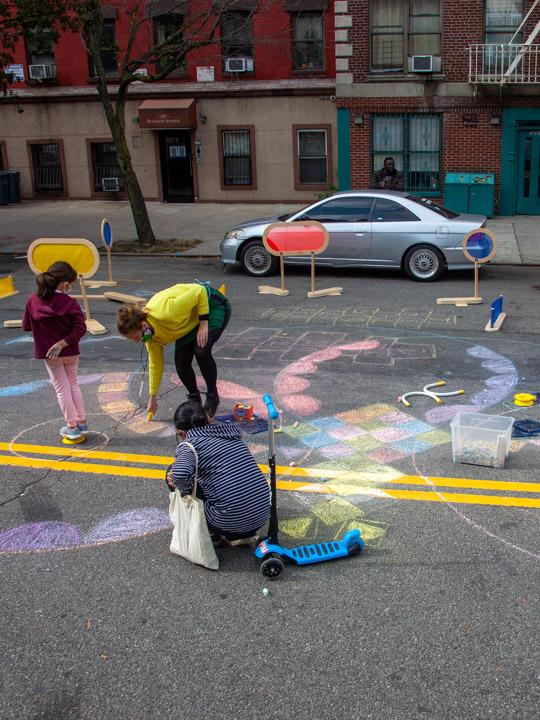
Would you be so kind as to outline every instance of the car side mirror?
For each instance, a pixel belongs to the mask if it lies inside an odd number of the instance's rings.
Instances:
[[[307,215],[304,214],[295,218],[295,221],[309,221],[311,218]]]

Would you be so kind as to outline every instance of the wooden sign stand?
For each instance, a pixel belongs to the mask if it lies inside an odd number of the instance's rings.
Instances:
[[[315,285],[315,253],[312,251],[310,264],[311,268],[311,291],[307,291],[307,297],[314,298],[328,296],[341,295],[343,288],[341,287],[334,287],[320,290],[316,290]]]
[[[91,318],[89,302],[88,303],[89,297],[96,300],[96,296],[88,296],[86,292],[85,282],[82,276],[78,276],[81,288],[83,302],[86,318],[85,322],[89,333],[93,335],[97,335],[106,334],[109,330],[95,319]],[[72,297],[78,297],[77,295]]]
[[[105,218],[102,220],[100,232],[102,241],[106,251],[108,272],[108,280],[86,280],[85,283],[88,288],[110,287],[114,287],[118,285],[118,282],[113,279],[111,251],[112,243],[112,229],[108,220]]]
[[[465,257],[469,260],[474,263],[474,297],[440,298],[437,299],[437,304],[453,304],[459,307],[465,307],[470,305],[483,303],[483,298],[479,294],[479,265],[487,262],[493,258],[496,254],[497,242],[493,233],[485,228],[481,227],[471,231],[465,236],[462,242],[462,249]],[[478,235],[482,235],[488,238],[491,243],[491,248],[483,257],[478,257],[478,254],[471,254],[468,244],[469,240],[473,239]],[[479,245],[474,250],[484,249]]]
[[[342,287],[335,287],[316,291],[315,278],[315,256],[323,252],[327,248],[329,240],[328,230],[322,224],[316,221],[306,221],[304,222],[278,222],[270,224],[265,230],[263,236],[263,244],[265,248],[271,255],[279,256],[281,281],[280,288],[264,285],[258,287],[260,294],[271,294],[281,296],[289,296],[289,291],[285,288],[284,263],[284,256],[310,256],[311,282],[311,290],[307,293],[307,297],[314,298],[342,294]]]
[[[279,296],[289,296],[289,291],[285,287],[284,262],[284,254],[279,252],[280,268],[280,287],[278,288],[272,286],[264,285],[260,285],[258,288],[259,294],[271,294]]]

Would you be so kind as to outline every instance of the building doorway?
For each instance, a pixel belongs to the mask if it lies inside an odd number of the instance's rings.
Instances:
[[[159,131],[159,146],[162,178],[163,196],[164,201],[173,203],[194,201],[193,166],[191,148],[191,132],[187,130]]]
[[[520,130],[518,140],[518,164],[516,182],[516,211],[520,214],[540,214],[540,129],[531,129],[529,130]]]

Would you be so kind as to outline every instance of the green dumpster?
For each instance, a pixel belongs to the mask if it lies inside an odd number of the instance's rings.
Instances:
[[[445,206],[457,212],[485,215],[490,218],[494,216],[494,196],[495,174],[489,173],[464,173],[448,172],[445,177],[444,200]]]

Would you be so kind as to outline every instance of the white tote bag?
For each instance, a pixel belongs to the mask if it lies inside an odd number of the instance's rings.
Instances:
[[[189,442],[183,442],[193,451],[195,458],[195,478],[192,493],[183,497],[178,489],[171,493],[170,499],[169,512],[170,519],[173,524],[173,531],[170,548],[170,552],[185,558],[191,562],[213,570],[219,569],[219,562],[208,529],[205,516],[203,501],[196,497],[198,478],[198,457],[195,449]]]

